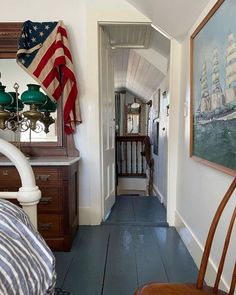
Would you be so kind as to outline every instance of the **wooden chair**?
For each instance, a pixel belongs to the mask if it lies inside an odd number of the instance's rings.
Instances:
[[[234,265],[233,273],[229,292],[227,293],[219,290],[219,284],[222,273],[227,252],[236,216],[236,206],[234,209],[229,225],[225,240],[221,258],[218,269],[215,281],[214,287],[204,286],[204,279],[209,258],[211,248],[215,232],[221,216],[224,209],[227,203],[234,191],[236,186],[236,177],[235,177],[219,206],[214,217],[208,234],[202,259],[197,281],[196,284],[157,283],[153,283],[147,284],[140,288],[135,292],[135,295],[185,295],[218,294],[226,294],[233,295],[234,293],[236,281],[236,262]]]

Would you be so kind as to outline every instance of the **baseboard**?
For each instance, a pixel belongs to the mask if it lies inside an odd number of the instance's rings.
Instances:
[[[154,184],[153,185],[153,190],[155,194],[155,196],[156,194],[158,198],[163,205],[164,199],[164,198],[157,186]]]
[[[79,207],[79,225],[91,225],[90,214],[90,208],[88,207]]]
[[[182,217],[180,213],[176,210],[175,213],[175,227],[184,243],[191,255],[198,268],[200,267],[201,259],[203,254],[204,248],[204,247],[198,240],[185,221]],[[216,277],[217,269],[217,268],[215,264],[210,257],[205,280],[207,284],[212,286],[214,283]],[[220,284],[220,288],[223,290],[227,291],[229,290],[229,286],[226,281],[222,277]]]

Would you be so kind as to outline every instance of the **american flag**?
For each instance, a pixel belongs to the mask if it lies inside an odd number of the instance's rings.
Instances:
[[[72,58],[69,47],[69,44],[66,30],[62,21],[54,22],[37,22],[25,21],[23,25],[17,53],[17,63],[38,82],[46,93],[53,101],[58,101],[62,96],[63,103],[64,125],[66,134],[72,134],[75,130],[75,124],[81,122],[80,112],[78,98],[78,93],[77,84],[74,72]]]

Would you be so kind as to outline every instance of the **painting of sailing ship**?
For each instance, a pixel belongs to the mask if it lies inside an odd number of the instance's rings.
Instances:
[[[217,168],[224,167],[223,171],[236,173],[236,38],[236,0],[226,0],[220,1],[213,14],[210,13],[209,19],[204,21],[204,25],[200,25],[191,37],[192,47],[192,96],[192,116],[193,120],[192,125],[192,156],[203,159]]]

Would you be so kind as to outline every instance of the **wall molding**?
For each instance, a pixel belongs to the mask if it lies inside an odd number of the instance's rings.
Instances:
[[[184,219],[178,211],[177,209],[175,212],[175,225],[176,229],[184,243],[191,255],[198,268],[200,267],[201,259],[203,254],[204,248],[204,247],[199,241],[189,227]],[[210,257],[206,275],[205,279],[206,283],[212,286],[214,283],[215,278],[217,273],[217,267],[216,265]],[[229,285],[222,276],[220,286],[221,289],[226,291],[226,293],[229,289]]]
[[[157,186],[154,184],[153,185],[153,190],[154,192],[157,196],[161,203],[163,204],[164,200],[164,197]]]

